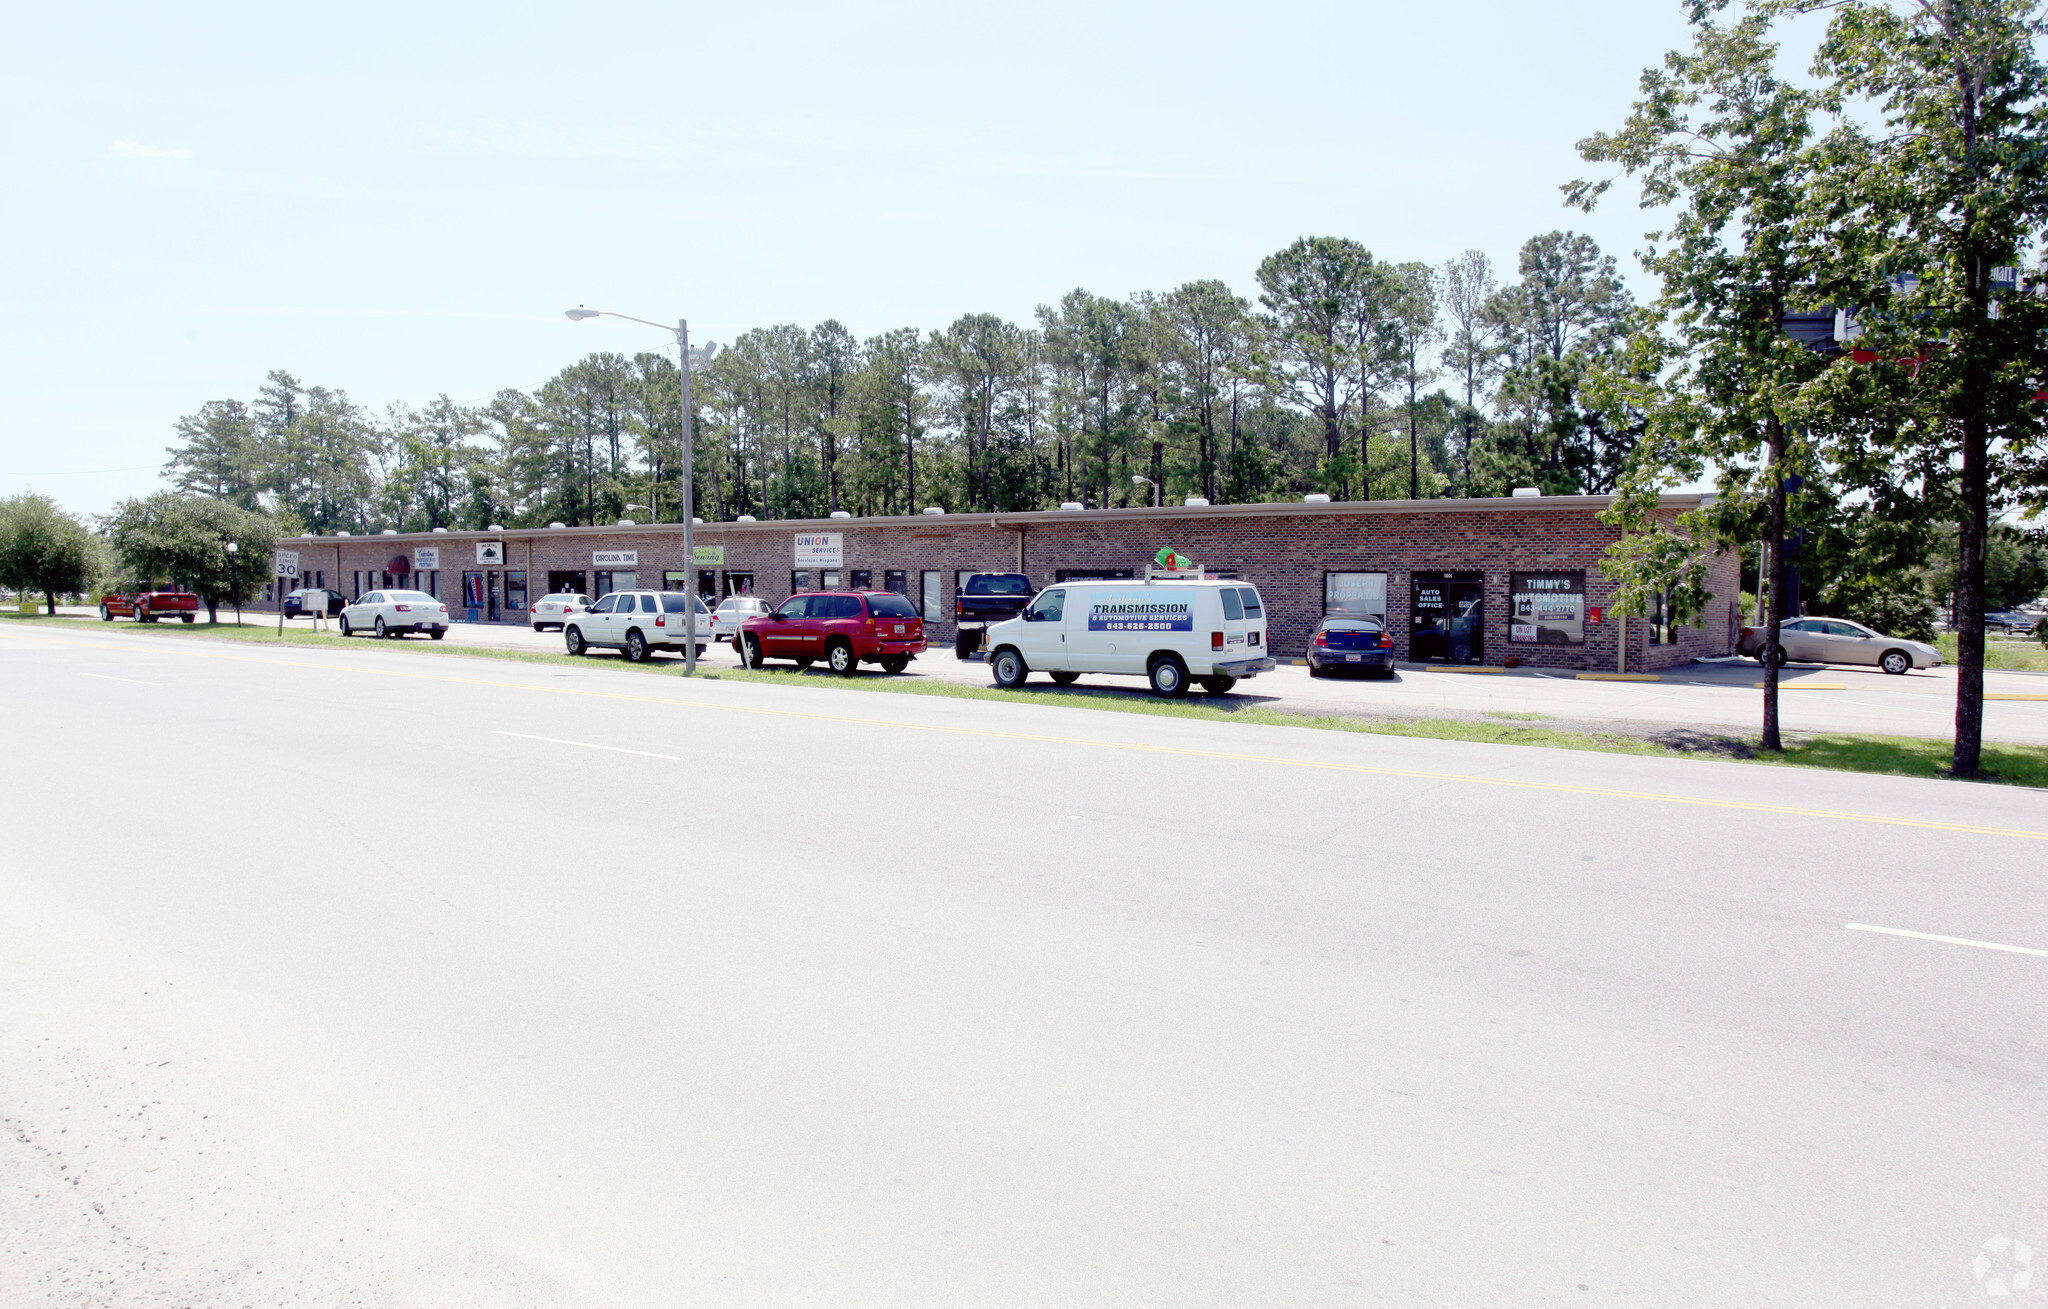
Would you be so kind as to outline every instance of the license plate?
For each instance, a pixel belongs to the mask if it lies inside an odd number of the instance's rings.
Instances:
[[[899,635],[904,633],[905,629],[903,625],[899,624],[894,626],[894,633]]]
[[[1358,654],[1347,654],[1345,657],[1348,662],[1356,662],[1361,661],[1362,656]]]

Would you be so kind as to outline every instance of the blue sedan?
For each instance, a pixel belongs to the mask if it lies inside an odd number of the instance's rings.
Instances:
[[[1310,677],[1321,677],[1332,671],[1345,670],[1387,678],[1394,675],[1394,641],[1382,623],[1375,619],[1333,616],[1322,619],[1313,633],[1305,656]]]

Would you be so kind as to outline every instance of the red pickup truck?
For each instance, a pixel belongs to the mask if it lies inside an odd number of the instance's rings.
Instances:
[[[161,618],[176,617],[189,624],[193,622],[199,607],[199,598],[196,594],[174,590],[147,590],[128,594],[107,594],[98,606],[102,621],[111,621],[115,618],[132,618],[139,622],[154,622]]]

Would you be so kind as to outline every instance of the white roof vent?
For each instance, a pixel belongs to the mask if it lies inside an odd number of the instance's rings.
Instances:
[[[1539,487],[1517,487],[1512,490],[1512,498],[1529,498],[1540,497],[1542,493]]]
[[[490,524],[485,530],[489,532],[500,533],[505,530],[503,526],[498,524]]]
[[[1185,497],[1184,505],[1190,507],[1205,507],[1209,505],[1211,501],[1204,497],[1195,496]]]
[[[691,521],[693,525],[702,525],[704,521],[701,517],[693,517]]]
[[[1059,508],[1064,511],[1080,511],[1084,509],[1084,505],[1079,502],[1070,502],[1062,502]]]
[[[631,527],[636,526],[634,520],[623,518],[617,521],[617,526],[622,527]]]
[[[751,523],[757,521],[756,516],[749,514],[743,514],[738,516],[737,521],[743,523]]]
[[[557,521],[553,521],[548,524],[549,529],[562,529],[566,526],[563,522]]]
[[[445,534],[449,531],[446,527],[438,526],[431,529],[432,532],[438,534]]]
[[[396,535],[399,533],[394,529],[383,529],[380,534],[383,535]]]
[[[921,511],[925,515],[942,515],[946,512],[941,506],[927,506]]]
[[[849,511],[841,510],[836,510],[831,512],[830,517],[834,519],[850,519],[852,516]]]
[[[346,530],[337,530],[334,534],[338,537],[347,537],[352,536],[350,532]]]
[[[1330,495],[1322,493],[1310,493],[1303,496],[1304,503],[1317,504],[1330,504]]]

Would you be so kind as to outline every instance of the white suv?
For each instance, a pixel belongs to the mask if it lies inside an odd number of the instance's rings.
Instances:
[[[683,654],[687,646],[685,622],[694,603],[696,652],[701,657],[709,646],[710,612],[701,599],[683,592],[630,591],[609,593],[588,609],[565,618],[564,636],[567,653],[581,656],[591,647],[619,648],[632,662],[645,662],[660,650]]]
[[[1215,696],[1227,693],[1237,681],[1277,667],[1267,647],[1264,607],[1256,588],[1239,581],[1173,574],[1136,581],[1080,581],[1063,583],[1040,592],[1019,617],[990,627],[985,645],[996,683],[1007,689],[1022,685],[1032,671],[1047,671],[1057,684],[1070,684],[1082,673],[1145,675],[1155,694],[1171,699],[1186,695],[1191,679]]]

